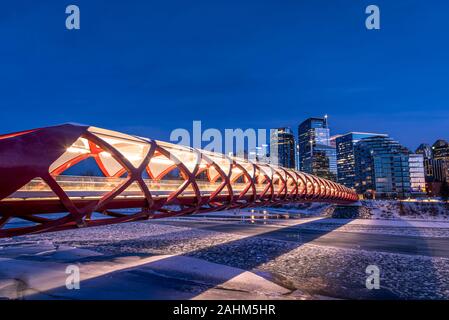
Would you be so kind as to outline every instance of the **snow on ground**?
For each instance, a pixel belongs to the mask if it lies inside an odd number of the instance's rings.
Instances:
[[[184,227],[177,227],[165,225],[154,224],[149,221],[144,221],[97,227],[71,230],[16,237],[12,239],[0,239],[0,247],[16,243],[27,242],[52,242],[56,244],[60,244],[80,246],[104,253],[134,253],[161,254],[167,251],[163,248],[171,247],[171,254],[176,254],[190,251],[196,248],[196,243],[206,243],[212,246],[216,244],[236,239],[235,235],[195,229]]]
[[[445,203],[436,201],[408,201],[386,200],[361,200],[360,204],[371,209],[372,215],[372,219],[402,219],[449,222],[449,203]],[[323,215],[333,205],[322,203],[294,203],[292,204],[284,205],[274,208],[270,208],[274,212],[277,210],[286,211],[292,213],[300,213],[308,215]]]
[[[360,202],[365,206],[371,209],[374,219],[409,219],[443,221],[449,221],[449,203],[416,201],[416,202],[399,201],[389,200],[366,200]]]
[[[335,225],[341,225],[338,230],[343,232],[374,233],[409,236],[420,237],[428,237],[449,238],[449,203],[420,201],[414,202],[387,200],[363,200],[360,204],[367,207],[371,210],[372,214],[371,219],[331,219],[329,218],[318,220],[314,223],[303,226],[303,229],[331,231],[335,229]],[[315,216],[326,215],[331,205],[327,204],[311,203],[313,204],[300,204],[284,205],[279,208],[271,208],[267,210],[274,213],[287,212],[293,217],[299,213],[301,217],[308,216]]]
[[[371,298],[378,294],[383,298],[418,299],[449,299],[449,259],[406,255],[347,249],[340,249],[329,247],[319,247],[309,244],[295,248],[287,254],[281,256],[262,265],[261,269],[274,272],[291,282],[293,286],[313,294],[325,293],[327,295],[354,299]],[[366,279],[365,269],[369,265],[375,265],[379,267],[381,272],[380,284],[383,292],[377,292],[369,291],[364,288]]]
[[[263,236],[253,237],[183,227],[155,224],[150,221],[139,222],[19,237],[12,240],[4,239],[0,241],[0,256],[7,256],[8,248],[15,247],[14,243],[38,243],[65,246],[71,246],[107,255],[124,256],[181,255],[256,273],[265,272],[265,277],[300,293],[341,298],[393,298],[416,299],[449,299],[449,259],[396,254],[329,247],[263,238]],[[370,291],[365,288],[366,267],[372,264],[378,265],[381,270],[381,291]],[[181,267],[189,268],[188,263]],[[196,294],[201,297],[201,291]]]
[[[407,219],[407,217],[400,217],[393,219],[340,219],[324,217],[317,214],[309,215],[297,214],[302,210],[286,209],[275,209],[267,208],[262,210],[267,212],[269,217],[276,216],[280,214],[287,215],[290,219],[279,219],[271,220],[267,223],[280,226],[290,226],[304,221],[304,225],[298,226],[302,229],[312,230],[331,231],[335,230],[337,224],[339,232],[345,232],[368,233],[398,235],[418,237],[426,237],[449,238],[449,221]],[[245,221],[261,221],[264,215],[259,213],[257,209],[253,212],[245,210],[241,210],[237,215],[230,211],[223,211],[195,217],[195,215],[183,218],[175,218],[182,219],[204,221],[204,220],[213,221],[239,221],[243,219]],[[305,217],[309,217],[298,220],[298,217]]]
[[[449,222],[418,221],[408,220],[384,220],[362,219],[339,219],[323,218],[308,224],[301,228],[311,230],[331,231],[335,230],[337,224],[339,232],[372,233],[375,234],[384,234],[425,238],[449,238]]]
[[[112,257],[104,256],[93,251],[64,246],[56,248],[48,244],[18,246],[14,249],[15,257],[0,258],[0,297],[32,299],[200,299],[235,298],[235,294],[244,299],[280,299],[292,291],[251,272],[186,256],[173,255]],[[79,269],[81,281],[80,290],[67,290],[66,285],[66,267],[75,263]],[[294,296],[286,298],[298,298]]]
[[[263,238],[263,234],[255,237],[153,223],[149,221],[139,222],[18,237],[11,239],[0,239],[0,290],[11,287],[12,271],[26,276],[30,269],[41,271],[43,283],[56,281],[48,264],[57,265],[62,262],[85,263],[86,273],[103,280],[91,280],[91,296],[106,286],[120,295],[119,285],[115,287],[105,280],[104,274],[112,274],[118,270],[139,267],[139,274],[160,273],[162,269],[155,270],[157,257],[162,257],[172,268],[179,267],[177,274],[194,276],[186,271],[193,266],[198,270],[224,270],[230,266],[235,277],[223,276],[216,278],[213,286],[209,285],[184,284],[196,288],[189,298],[232,297],[222,290],[242,288],[239,275],[251,271],[248,276],[255,280],[260,275],[291,290],[288,297],[315,298],[320,295],[342,298],[354,298],[449,299],[449,259],[329,247]],[[373,213],[372,219],[331,219],[323,216],[332,208],[329,204],[308,204],[285,206],[281,208],[256,208],[252,210],[226,211],[189,219],[221,220],[226,219],[234,220],[251,218],[260,219],[267,215],[285,218],[263,221],[281,228],[299,224],[298,228],[339,232],[374,233],[404,236],[449,238],[449,214],[447,204],[386,201],[362,201]],[[372,264],[379,266],[381,270],[381,291],[370,291],[365,288],[366,273],[365,268]],[[121,272],[116,278],[129,283],[139,282],[134,275]],[[254,298],[264,298],[257,290],[247,288],[239,293]],[[102,258],[111,259],[89,265],[89,260]],[[130,284],[132,290],[136,295],[138,284]],[[59,296],[67,293],[51,291]],[[236,298],[239,290],[231,292]],[[164,291],[169,296],[176,292]],[[305,215],[311,218],[297,220]],[[158,290],[164,290],[164,281]],[[39,255],[34,251],[39,247]]]

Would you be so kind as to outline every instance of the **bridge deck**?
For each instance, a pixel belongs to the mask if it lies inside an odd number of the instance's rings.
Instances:
[[[54,178],[71,199],[99,199],[107,193],[112,191],[124,182],[126,178],[87,177],[74,176],[59,176]],[[40,179],[35,179],[5,199],[9,201],[38,200],[46,200],[58,198],[53,192],[49,186]],[[153,196],[158,197],[167,197],[178,189],[184,181],[182,180],[166,180],[160,181],[148,179],[143,179]],[[132,184],[121,194],[116,198],[132,198],[130,197],[144,198],[144,195],[137,183]],[[214,183],[197,181],[201,196],[209,196],[220,186],[220,182]],[[246,183],[233,183],[232,187],[234,195],[238,195],[244,190],[247,185]],[[192,186],[190,184],[180,196],[194,197],[195,193]],[[256,186],[256,192],[262,192],[265,186]],[[228,194],[225,188],[221,194]],[[275,186],[276,192],[279,186]]]

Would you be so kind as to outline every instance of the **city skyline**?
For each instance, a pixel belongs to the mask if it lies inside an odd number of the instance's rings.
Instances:
[[[335,181],[349,188],[355,189],[360,196],[366,198],[416,198],[428,196],[442,195],[447,192],[447,177],[449,177],[449,143],[443,139],[438,140],[430,146],[429,144],[420,144],[418,148],[412,150],[404,146],[386,133],[351,132],[331,135],[331,129],[328,122],[328,114],[321,117],[313,117],[306,119],[298,125],[296,141],[291,128],[279,128],[273,133],[288,132],[291,141],[287,144],[296,147],[297,170]],[[284,148],[271,148],[271,153],[269,163],[279,164],[284,167],[292,167],[285,159],[290,157],[291,150]],[[272,138],[271,143],[278,145],[277,139]]]

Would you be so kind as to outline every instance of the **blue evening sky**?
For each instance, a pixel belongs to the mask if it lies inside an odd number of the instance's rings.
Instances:
[[[66,122],[84,123],[165,140],[174,128],[191,128],[193,120],[202,120],[204,128],[266,128],[290,126],[296,131],[298,124],[307,117],[329,114],[332,134],[354,131],[386,132],[413,150],[421,142],[433,143],[437,138],[449,138],[449,2],[445,0],[434,1],[414,0],[363,1],[355,0],[290,0],[124,1],[76,0],[70,1],[48,0],[33,1],[15,0],[1,3],[0,12],[0,132],[4,133]],[[81,8],[81,31],[65,30],[65,6],[76,3]],[[370,4],[378,4],[381,10],[381,31],[368,31],[365,27],[365,7]]]

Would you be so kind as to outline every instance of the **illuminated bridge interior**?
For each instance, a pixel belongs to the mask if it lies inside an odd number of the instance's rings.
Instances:
[[[315,202],[348,203],[357,201],[357,195],[351,190],[334,182],[297,171],[266,164],[250,162],[244,159],[224,155],[83,125],[66,124],[58,126],[37,129],[0,136],[0,237],[8,237],[17,235],[148,219],[160,218],[229,209],[270,205],[294,202]],[[26,225],[17,224],[18,220],[27,221]]]

